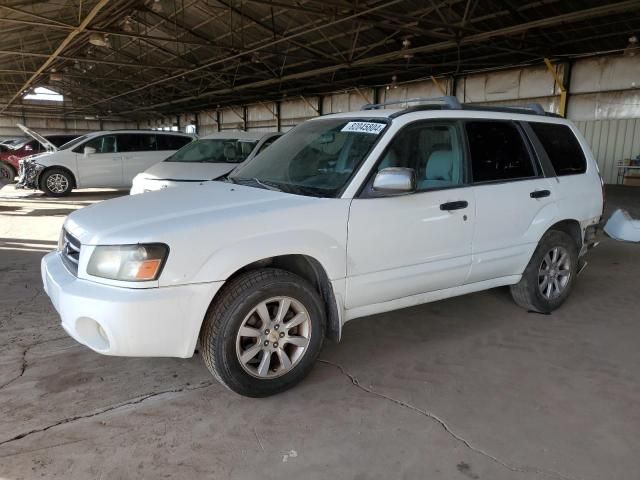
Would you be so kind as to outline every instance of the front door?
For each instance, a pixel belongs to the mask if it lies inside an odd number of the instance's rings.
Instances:
[[[90,140],[76,150],[79,179],[79,188],[95,187],[112,188],[119,188],[123,186],[123,171],[122,154],[118,152],[116,139],[116,135],[104,135]],[[85,153],[85,147],[92,149],[92,153]]]
[[[417,122],[399,131],[386,150],[376,168],[376,172],[388,167],[412,167],[416,173],[416,192],[408,195],[380,197],[371,189],[372,177],[362,196],[353,200],[350,211],[348,232],[346,308],[350,309],[370,305],[457,286],[464,283],[470,269],[475,205],[473,188],[467,187],[461,129],[457,122]]]

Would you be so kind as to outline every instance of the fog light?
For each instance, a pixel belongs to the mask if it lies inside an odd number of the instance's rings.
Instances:
[[[77,340],[96,351],[103,353],[108,351],[110,348],[110,342],[107,333],[98,322],[90,318],[85,317],[81,317],[76,320],[75,329],[77,336]]]

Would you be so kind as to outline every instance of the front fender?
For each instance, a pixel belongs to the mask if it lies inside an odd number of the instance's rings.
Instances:
[[[346,274],[346,245],[341,241],[325,233],[314,230],[298,230],[279,233],[272,233],[244,239],[214,251],[201,266],[193,277],[193,282],[204,282],[226,280],[234,273],[245,266],[261,260],[273,257],[287,255],[305,255],[318,261],[325,271],[330,280],[334,280],[344,278]]]

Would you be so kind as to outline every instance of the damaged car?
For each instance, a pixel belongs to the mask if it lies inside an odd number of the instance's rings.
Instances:
[[[112,188],[119,189],[130,188],[133,178],[152,165],[166,158],[185,145],[194,140],[194,136],[177,132],[135,130],[95,131],[82,136],[57,148],[51,148],[51,152],[33,156],[21,160],[17,188],[38,189],[42,191],[48,196],[59,197],[69,195],[73,189],[84,188]],[[31,135],[39,135],[31,130]]]
[[[16,125],[31,137],[31,140],[25,139],[19,142],[12,143],[0,149],[0,179],[8,182],[12,182],[18,174],[20,160],[27,157],[44,153],[48,153],[79,136],[78,134],[57,134],[40,136],[39,134],[34,136],[32,131],[20,124]]]

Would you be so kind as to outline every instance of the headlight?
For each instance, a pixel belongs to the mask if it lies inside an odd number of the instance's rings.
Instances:
[[[156,280],[160,274],[169,252],[169,246],[162,244],[139,244],[134,245],[96,246],[92,254],[87,267],[87,273],[94,276],[121,281],[145,281]]]

